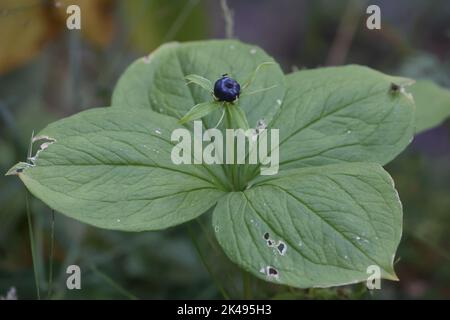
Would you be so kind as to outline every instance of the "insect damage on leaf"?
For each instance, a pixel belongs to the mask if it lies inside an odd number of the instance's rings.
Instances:
[[[31,153],[27,158],[28,162],[20,162],[10,169],[5,175],[19,175],[19,174],[24,172],[25,169],[32,167],[34,167],[40,153],[46,149],[57,140],[47,136],[35,136],[37,137],[32,137],[30,145],[30,152],[32,151],[32,147],[34,143],[40,141],[42,142],[39,147],[35,155],[31,157]]]
[[[32,138],[32,144],[39,141],[42,142],[39,147],[39,148],[34,156],[28,158],[28,160],[32,162],[33,166],[34,165],[37,160],[40,153],[46,149],[52,144],[57,141],[56,140],[56,139],[46,136],[37,136]]]
[[[390,90],[393,93],[398,93],[400,91],[401,87],[400,85],[393,83],[391,83]]]
[[[269,232],[265,232],[263,235],[263,237],[266,242],[268,247],[275,247],[280,255],[284,256],[285,255],[287,250],[287,246],[285,242],[281,240],[280,239],[277,243],[274,239],[271,239]]]
[[[410,81],[402,84],[400,84],[392,82],[389,89],[390,94],[394,95],[402,94],[406,97],[411,101],[414,101],[413,98],[412,94],[408,92],[405,90],[405,86],[413,85],[412,84],[416,81],[411,80]]]
[[[272,278],[276,280],[278,280],[279,276],[279,271],[275,268],[272,266],[265,266],[267,267],[263,267],[260,269],[260,273],[262,273],[268,277],[268,278]]]
[[[282,255],[282,256],[286,254],[287,248],[286,244],[282,241],[279,241],[276,247],[277,247],[278,252]]]

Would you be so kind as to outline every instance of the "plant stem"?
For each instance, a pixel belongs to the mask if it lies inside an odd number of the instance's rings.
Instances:
[[[37,269],[37,265],[35,247],[32,219],[31,216],[31,212],[29,202],[29,197],[28,192],[26,189],[25,199],[26,203],[26,207],[28,226],[30,242],[31,253],[32,257],[33,269],[35,282],[37,299],[39,300],[41,299],[40,295],[39,274]]]
[[[233,191],[236,191],[235,176],[235,165],[233,164],[224,166],[227,167],[228,175],[231,181]],[[227,105],[225,105],[226,115],[226,129],[231,129],[233,128],[232,123],[232,118],[231,113]],[[226,152],[227,155],[229,151],[227,146]],[[234,149],[234,145],[233,144],[233,149]],[[233,151],[233,156],[234,154],[234,150]]]
[[[196,220],[200,227],[202,231],[205,235],[210,245],[213,249],[217,255],[219,255],[221,251],[221,250],[218,246],[216,241],[213,240],[213,237],[211,237],[205,224],[202,222],[201,217],[200,217],[196,219]],[[233,281],[232,276],[228,273],[224,272],[224,274],[227,279],[223,280],[225,281],[229,281],[228,283],[232,290],[230,291],[238,292],[238,290],[234,284]]]
[[[242,274],[243,293],[243,298],[246,300],[252,299],[252,294],[251,289],[250,278],[249,274],[245,271],[243,269]]]
[[[47,299],[51,298],[53,283],[53,268],[54,248],[54,244],[55,224],[55,214],[53,209],[52,208],[51,215],[51,236],[50,243],[49,264],[49,275],[48,286]]]
[[[367,0],[359,1],[352,0],[348,2],[347,6],[344,11],[334,39],[325,64],[329,66],[334,65],[340,65],[344,63],[346,59],[347,55],[352,43],[358,27],[361,16],[362,8],[366,6]]]
[[[195,237],[195,233],[192,229],[191,225],[188,224],[188,233],[195,248],[199,256],[201,261],[205,267],[210,276],[218,289],[221,293],[224,299],[229,300],[230,298],[228,294],[220,282],[214,275],[205,258]]]
[[[231,181],[233,189],[233,191],[237,191],[241,190],[240,187],[240,181],[239,174],[240,170],[239,167],[241,166],[234,162],[235,161],[237,160],[236,149],[233,142],[233,155],[234,155],[233,164],[227,166],[231,169],[229,174]],[[230,105],[232,106],[225,106],[226,110],[226,128],[229,129],[234,129],[235,127],[233,124],[232,113],[229,109],[235,106]],[[229,151],[231,150],[227,150],[227,152]]]
[[[200,228],[205,235],[206,238],[210,245],[213,249],[216,252],[220,250],[217,246],[213,239],[212,238],[208,233],[208,231],[206,227],[202,221],[201,221],[200,217],[194,220],[199,224]]]
[[[138,300],[138,298],[133,294],[124,288],[110,277],[101,271],[95,266],[94,265],[90,265],[90,269],[99,276],[112,287],[115,289],[120,293],[131,300]]]
[[[220,5],[221,3],[221,8],[223,12],[225,23],[225,30],[226,38],[230,39],[233,38],[234,26],[233,11],[229,8],[226,0],[221,0]]]
[[[33,229],[33,225],[31,215],[31,211],[29,201],[29,196],[28,191],[29,190],[25,189],[25,194],[26,210],[28,227],[30,243],[30,247],[32,258],[33,269],[35,282],[37,299],[40,300],[40,296],[39,275],[37,268],[36,252],[35,245],[35,241]],[[28,149],[27,154],[27,162],[31,158],[32,150],[34,135],[34,129],[33,131],[30,140]]]
[[[171,41],[173,41],[174,38],[183,26],[195,7],[197,6],[200,1],[201,0],[191,0],[187,2],[171,25],[169,29],[163,38],[163,43]]]

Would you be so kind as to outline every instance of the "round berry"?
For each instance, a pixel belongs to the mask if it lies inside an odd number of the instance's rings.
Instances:
[[[238,82],[231,78],[225,75],[224,76],[216,81],[214,87],[214,94],[216,98],[220,101],[232,102],[236,100],[239,96],[240,92],[240,86]]]

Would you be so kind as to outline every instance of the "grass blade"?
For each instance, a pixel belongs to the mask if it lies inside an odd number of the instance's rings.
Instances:
[[[50,299],[51,297],[53,286],[53,268],[54,248],[54,244],[55,224],[55,214],[53,209],[51,212],[51,236],[50,243],[49,264],[49,273],[48,286],[47,299]]]

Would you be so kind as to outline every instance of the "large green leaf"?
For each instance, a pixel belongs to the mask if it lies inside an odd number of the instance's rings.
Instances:
[[[416,106],[416,134],[432,128],[443,122],[446,118],[450,117],[450,91],[443,88],[428,80],[421,80],[411,86],[411,92],[414,98]]]
[[[270,127],[280,129],[280,168],[314,166],[344,162],[374,162],[384,165],[401,152],[411,141],[414,131],[414,105],[411,98],[401,86],[392,91],[392,84],[403,86],[409,83],[409,79],[391,77],[365,67],[352,65],[343,67],[324,68],[313,70],[303,70],[287,76],[288,87],[285,100],[279,116]]]
[[[8,174],[18,174],[29,190],[37,197],[54,209],[78,220],[103,228],[134,231],[160,229],[182,223],[198,216],[214,205],[223,192],[219,191],[222,183],[208,171],[210,169],[197,165],[176,165],[171,162],[171,154],[174,144],[170,141],[172,131],[178,127],[177,120],[148,110],[134,110],[122,108],[101,108],[82,112],[74,116],[55,122],[40,132],[34,141],[43,142],[34,159],[34,165],[20,163],[10,170]]]
[[[298,287],[326,287],[364,281],[368,278],[367,267],[373,265],[379,266],[382,278],[397,280],[393,267],[394,254],[401,238],[402,208],[391,178],[379,165],[373,164],[352,163],[318,167],[286,170],[278,176],[261,179],[251,188],[242,192],[230,193],[219,202],[214,211],[213,222],[217,238],[227,255],[235,262],[258,277],[266,280]]]
[[[279,109],[284,98],[285,88],[285,77],[277,63],[260,48],[242,43],[234,40],[213,40],[209,41],[190,42],[181,44],[175,43],[163,45],[147,57],[141,58],[134,62],[125,72],[119,80],[113,94],[112,105],[131,108],[150,108],[157,112],[168,114],[179,119],[187,113],[194,105],[213,100],[211,93],[197,85],[193,84],[188,85],[185,77],[194,74],[204,77],[213,83],[225,73],[243,85],[250,78],[259,65],[265,62],[273,62],[259,69],[252,82],[245,90],[251,92],[261,89],[274,87],[272,89],[247,96],[243,95],[237,103],[245,111],[250,126],[254,127],[259,119],[270,121]],[[204,122],[207,128],[213,127],[221,116],[221,112],[217,111],[205,118]]]

